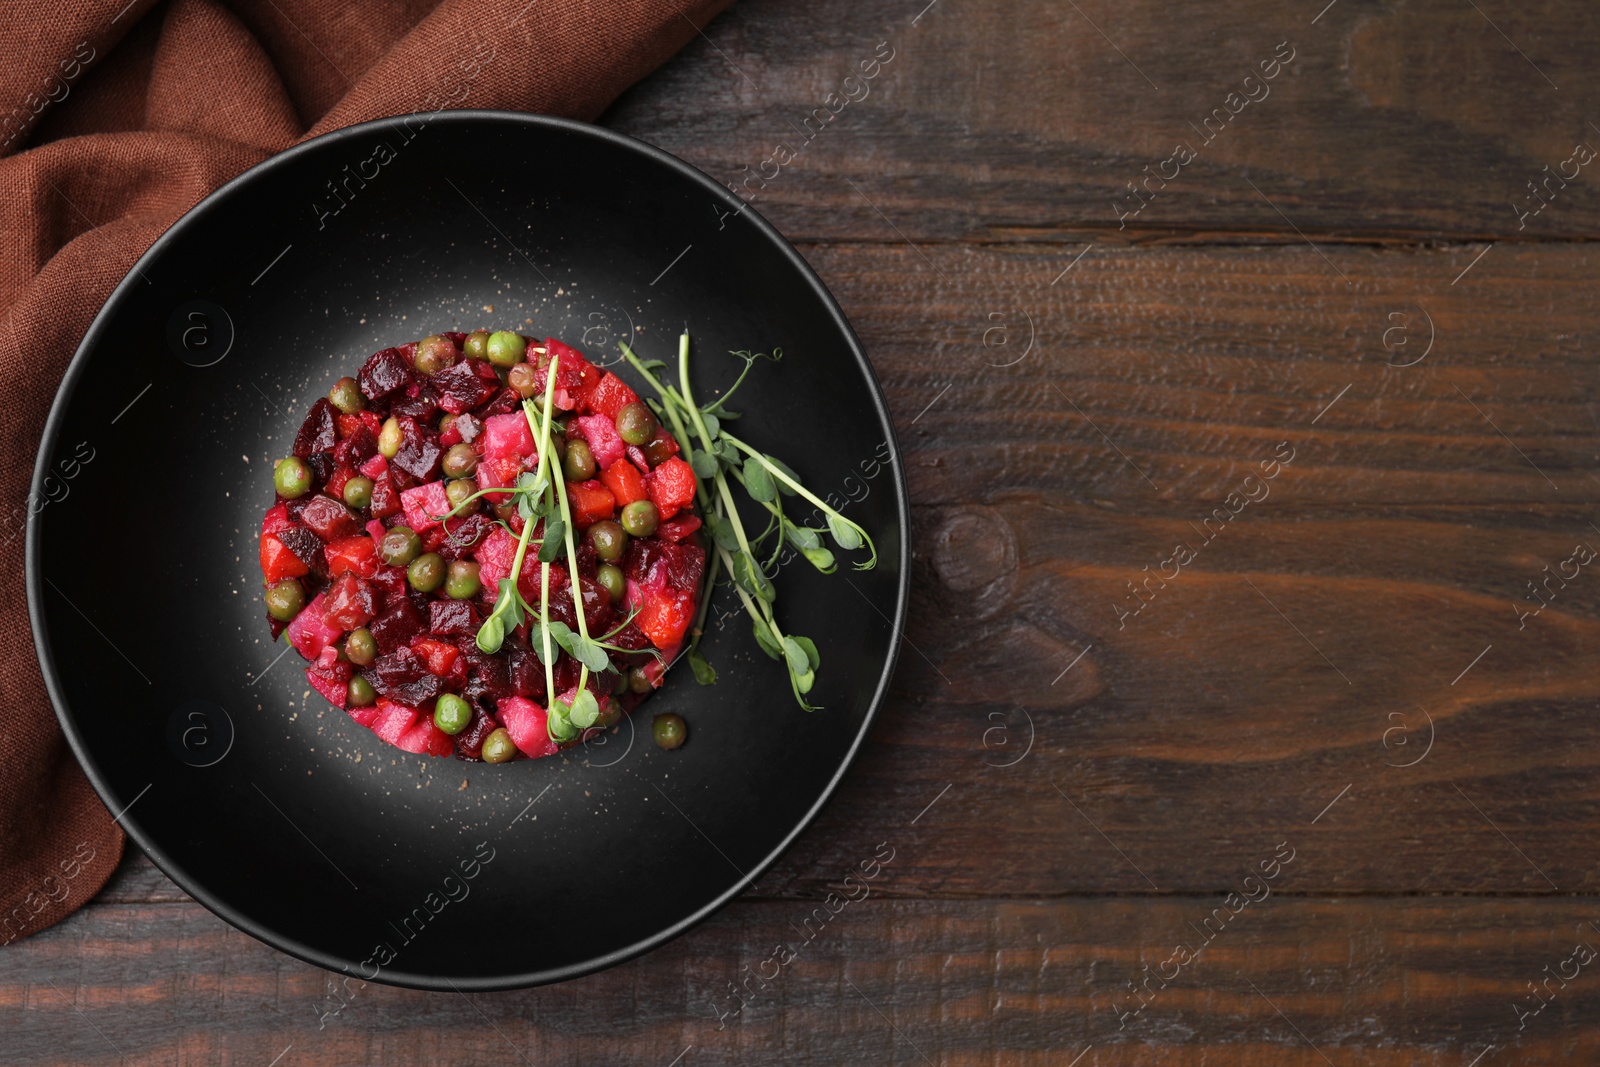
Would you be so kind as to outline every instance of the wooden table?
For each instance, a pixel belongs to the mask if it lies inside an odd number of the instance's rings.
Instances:
[[[619,103],[604,121],[745,187],[836,292],[878,369],[895,416],[913,496],[914,600],[900,671],[872,739],[828,810],[754,890],[708,923],[643,959],[555,988],[466,998],[366,986],[339,1016],[318,1016],[331,977],[229,929],[137,857],[75,918],[0,953],[0,1058],[9,1063],[576,1063],[1474,1065],[1584,1063],[1600,1058],[1600,904],[1595,860],[1600,684],[1600,371],[1595,362],[1600,184],[1595,5],[1474,0],[1233,2],[741,0],[689,49]],[[736,1015],[730,993],[880,843],[894,853],[872,896],[848,906]]]

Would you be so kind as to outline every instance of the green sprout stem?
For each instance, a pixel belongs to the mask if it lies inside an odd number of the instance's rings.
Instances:
[[[755,449],[724,430],[720,435],[738,449],[759,462],[772,476],[785,484],[831,517],[838,519],[855,530],[871,552],[871,557],[867,562],[855,565],[858,570],[872,569],[878,560],[874,543],[861,527],[827,504]]]
[[[532,406],[524,403],[524,414],[532,431],[538,435],[537,451],[539,472],[535,479],[543,477],[547,483],[554,480],[552,475],[553,465],[550,460],[550,438],[549,431],[553,414],[553,389],[556,376],[553,367],[547,374],[543,416],[538,426],[534,427]],[[547,700],[554,698],[554,657],[551,647],[552,640],[548,625],[550,565],[541,560],[541,583],[540,628],[543,654],[541,658],[545,669]],[[531,518],[525,521],[530,528],[533,523]]]

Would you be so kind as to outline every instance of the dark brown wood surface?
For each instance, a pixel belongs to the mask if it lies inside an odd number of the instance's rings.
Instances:
[[[1578,548],[1600,553],[1599,158],[1530,193],[1584,144],[1600,151],[1600,11],[1590,5],[1466,0],[1198,3],[742,0],[605,120],[738,183],[783,145],[797,152],[755,196],[755,206],[797,242],[842,303],[879,371],[901,437],[913,503],[913,605],[900,667],[882,719],[831,806],[751,892],[702,927],[643,959],[557,988],[462,998],[366,986],[330,1015],[333,976],[268,949],[209,915],[139,857],[72,920],[0,952],[0,1061],[7,1063],[475,1063],[1380,1064],[1575,1064],[1600,1058],[1599,944],[1600,572]],[[871,897],[847,906],[769,983],[751,976],[880,841],[896,853]],[[1181,140],[1197,152],[1141,209],[1127,186],[1168,160]],[[1236,116],[1225,101],[1274,52],[1294,55]],[[829,92],[862,93],[811,136]],[[842,83],[863,61],[892,54],[865,85]],[[1193,130],[1220,107],[1211,142]]]

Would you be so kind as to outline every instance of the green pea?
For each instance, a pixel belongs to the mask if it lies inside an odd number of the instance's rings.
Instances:
[[[414,364],[419,373],[431,375],[450,366],[455,362],[456,352],[454,345],[449,339],[441,335],[431,335],[418,343],[414,356]]]
[[[342,494],[345,503],[352,508],[365,508],[370,505],[374,484],[372,479],[362,476],[356,476],[349,479],[345,484]]]
[[[567,443],[563,464],[563,472],[568,481],[582,481],[595,477],[597,466],[589,445],[584,440],[574,439]]]
[[[354,414],[364,409],[366,404],[365,398],[354,378],[346,376],[339,379],[329,391],[329,400],[338,410],[347,414]]]
[[[462,478],[471,476],[478,466],[479,458],[476,452],[470,444],[458,443],[447,450],[442,461],[442,468],[446,476],[453,478]]]
[[[267,588],[264,597],[269,614],[275,619],[285,622],[293,620],[305,606],[306,600],[303,588],[298,581],[291,579],[284,579]]]
[[[369,629],[363,627],[352,631],[346,639],[344,650],[348,660],[360,666],[369,666],[377,659],[378,651],[375,640]]]
[[[487,360],[487,344],[490,338],[489,332],[481,329],[472,332],[465,339],[463,345],[464,354],[468,359]]]
[[[298,458],[291,456],[277,462],[274,469],[274,484],[277,494],[287,499],[294,499],[302,496],[310,490],[312,482],[312,473],[307,465]]]
[[[622,718],[622,707],[616,700],[608,698],[603,701],[599,715],[594,725],[601,729],[607,729],[616,724]]]
[[[625,443],[637,446],[644,446],[654,437],[658,423],[652,411],[642,402],[635,401],[623,406],[618,413],[615,420],[618,432]]]
[[[464,560],[457,560],[449,563],[445,583],[445,593],[447,597],[457,600],[465,600],[477,595],[481,588],[480,567],[478,563]]]
[[[431,592],[439,588],[445,579],[446,571],[445,561],[438,553],[430,552],[417,557],[407,566],[407,578],[410,585],[419,592]]]
[[[350,707],[367,707],[373,705],[377,699],[377,694],[372,684],[362,675],[356,674],[350,680],[347,687],[347,702]]]
[[[387,459],[392,459],[398,452],[403,442],[403,436],[401,428],[396,418],[390,417],[382,426],[378,439],[378,450]]]
[[[624,531],[635,537],[646,537],[654,533],[658,527],[659,517],[655,504],[648,500],[637,500],[623,508],[620,518],[620,523]]]
[[[622,557],[627,545],[628,536],[620,525],[612,520],[603,520],[590,525],[585,535],[601,561],[608,563],[614,563]]]
[[[536,396],[539,392],[538,370],[530,364],[525,362],[520,362],[510,368],[507,379],[507,384],[525,399]]]
[[[654,439],[643,447],[648,465],[653,468],[663,463],[674,454],[672,441],[664,437],[659,439]]]
[[[465,503],[480,489],[474,480],[466,478],[449,481],[446,486],[446,495],[453,509]]]
[[[609,594],[613,603],[621,601],[626,594],[626,580],[622,569],[612,564],[606,563],[600,565],[597,570],[597,579],[599,583]]]
[[[682,717],[673,712],[654,716],[652,727],[654,740],[658,747],[667,750],[673,750],[683,745],[687,736],[686,724]]]
[[[416,559],[422,548],[421,538],[407,526],[395,526],[386,533],[380,542],[378,552],[383,561],[392,566],[404,566]]]
[[[471,724],[473,717],[473,709],[465,699],[452,693],[445,693],[437,698],[433,717],[435,725],[446,734],[454,736],[461,733]]]
[[[488,338],[485,349],[489,362],[495,366],[503,369],[510,368],[523,359],[526,348],[525,338],[511,331],[497,331]]]
[[[485,762],[496,764],[510,761],[517,753],[517,749],[507,730],[503,728],[498,728],[489,734],[485,739],[482,746],[482,758]]]
[[[649,677],[642,667],[635,666],[628,670],[629,689],[635,694],[642,695],[652,691],[653,686]]]

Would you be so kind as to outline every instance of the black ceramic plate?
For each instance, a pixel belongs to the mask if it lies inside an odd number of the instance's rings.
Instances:
[[[220,189],[166,232],[113,293],[72,361],[43,434],[27,541],[28,597],[43,674],[68,739],[100,795],[140,847],[186,891],[233,925],[300,959],[369,979],[427,988],[495,989],[563,980],[628,959],[682,932],[744,889],[807,825],[852,761],[888,685],[907,596],[907,511],[903,475],[880,387],[836,303],[790,244],[721,185],[659,150],[592,126],[512,113],[455,112],[348,128],[283,153]],[[712,628],[704,647],[721,680],[703,689],[684,666],[601,746],[497,767],[410,755],[387,746],[308,689],[298,657],[268,639],[256,552],[260,517],[271,501],[270,474],[312,401],[375,350],[436,331],[490,326],[561,338],[614,365],[617,341],[631,336],[642,355],[671,357],[685,323],[694,334],[699,395],[729,385],[739,365],[728,350],[783,348],[781,364],[760,363],[740,392],[742,436],[785,459],[875,536],[882,558],[876,571],[820,576],[801,559],[778,575],[780,619],[816,641],[823,659],[810,715],[794,705],[783,670],[758,650],[742,615]],[[689,720],[689,744],[665,753],[649,740],[650,715],[669,710]],[[725,591],[713,603],[714,619],[738,605]]]

